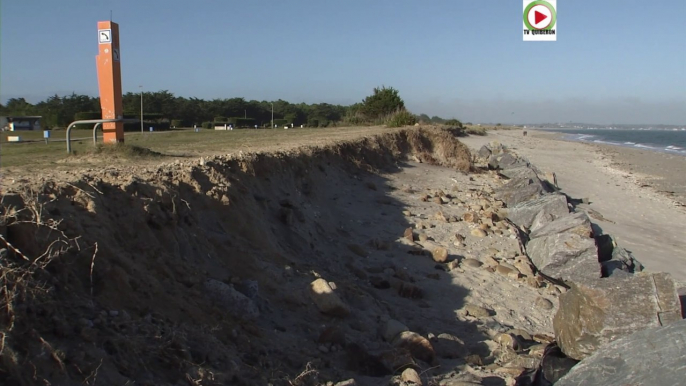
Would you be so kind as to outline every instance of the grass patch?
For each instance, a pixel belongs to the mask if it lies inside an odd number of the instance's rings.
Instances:
[[[98,144],[89,154],[102,155],[129,159],[136,158],[151,158],[164,156],[163,154],[143,147],[122,143],[118,143],[113,145]]]

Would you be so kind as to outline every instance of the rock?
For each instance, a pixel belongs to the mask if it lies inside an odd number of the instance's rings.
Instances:
[[[525,369],[521,367],[500,367],[495,369],[496,373],[509,375],[514,377],[520,375]]]
[[[543,347],[543,352],[541,356],[540,364],[537,369],[525,372],[516,378],[516,386],[547,386],[558,385],[557,381],[570,371],[570,369],[579,362],[570,358],[566,357],[554,342]],[[576,385],[597,385],[592,383],[579,383]]]
[[[418,235],[418,239],[420,242],[424,242],[428,240],[428,236],[424,233],[419,233]]]
[[[523,275],[527,277],[532,277],[535,275],[531,266],[528,262],[520,260],[518,260],[514,262],[514,264],[515,268]]]
[[[492,153],[490,149],[486,146],[485,145],[481,147],[477,153],[477,155],[480,159],[487,160],[488,160]]]
[[[549,310],[553,309],[554,305],[551,301],[547,299],[542,297],[538,297],[535,302],[534,306],[541,309],[545,310]]]
[[[593,354],[576,365],[563,377],[554,384],[557,386],[588,385],[620,386],[631,385],[683,385],[686,379],[686,368],[684,361],[686,354],[686,320],[680,320],[667,326],[647,329],[619,339],[600,348]]]
[[[498,174],[505,177],[509,179],[525,179],[523,178],[531,179],[538,178],[538,174],[529,166],[517,166],[515,167],[510,167],[506,169],[498,171]]]
[[[469,354],[463,341],[457,337],[450,334],[443,333],[431,340],[436,353],[439,357],[453,359],[462,358]]]
[[[508,207],[512,207],[520,203],[535,199],[546,193],[553,191],[537,177],[533,178],[514,178],[510,180],[504,185],[495,190],[494,197],[496,199],[504,202]]]
[[[465,241],[465,239],[466,239],[464,235],[457,233],[455,235],[456,240],[461,243]]]
[[[342,381],[335,384],[334,386],[357,386],[355,379],[347,379],[349,380]]]
[[[494,336],[493,340],[501,346],[499,347],[510,349],[516,351],[520,350],[521,346],[521,343],[518,338],[511,334],[507,333],[499,333]]]
[[[498,261],[493,257],[489,255],[485,255],[487,256],[482,257],[482,260],[485,265],[489,267],[495,267],[499,265]]]
[[[409,328],[400,322],[393,319],[389,319],[384,326],[382,335],[385,341],[392,342],[394,338],[403,332],[409,331]]]
[[[634,273],[643,271],[643,267],[641,263],[633,257],[632,253],[618,246],[612,238],[608,235],[598,235],[596,241],[598,246],[599,260],[601,263],[602,277],[613,277],[620,276],[627,277]]]
[[[521,227],[530,228],[535,217],[542,211],[547,215],[551,215],[554,219],[566,216],[569,212],[566,197],[560,194],[549,194],[538,198],[519,203],[513,206],[508,205],[508,211],[507,216],[512,222]]]
[[[471,230],[471,235],[477,237],[482,238],[487,236],[486,232],[484,230],[477,228]]]
[[[553,234],[570,232],[585,237],[592,237],[592,233],[591,222],[588,216],[585,212],[581,212],[577,213],[573,213],[562,216],[530,232],[529,238],[533,239]]]
[[[481,267],[482,263],[478,260],[469,258],[462,260],[462,265],[465,266],[474,268],[478,268]]]
[[[556,340],[565,354],[572,358],[580,360],[586,358],[604,344],[647,328],[663,326],[681,320],[681,306],[674,280],[667,273],[638,274],[627,278],[607,278],[581,281],[572,283],[570,290],[561,296],[559,308],[553,320],[553,324]]]
[[[334,292],[327,281],[321,278],[320,278],[310,283],[310,296],[317,307],[322,313],[334,316],[342,317],[347,316],[350,312],[350,308]]]
[[[433,363],[435,356],[435,352],[429,340],[414,332],[406,331],[401,333],[393,340],[392,344],[396,347],[408,349],[413,357],[429,364]]]
[[[412,228],[406,228],[404,232],[404,236],[403,237],[409,241],[412,242],[414,241],[414,237]]]
[[[502,275],[507,277],[510,273],[514,272],[514,270],[502,264],[498,264],[500,265],[496,266],[496,272]]]
[[[531,341],[532,339],[531,335],[526,331],[522,329],[517,328],[513,328],[515,329],[512,329],[508,332],[516,337],[521,340],[527,341]]]
[[[483,361],[481,357],[477,354],[473,354],[465,357],[464,359],[466,363],[477,366],[483,366]]]
[[[207,279],[204,283],[204,288],[209,299],[219,306],[227,311],[231,314],[243,319],[249,320],[256,319],[260,316],[259,310],[253,301],[249,298],[229,285],[214,279]]]
[[[463,222],[464,221],[470,223],[477,223],[479,218],[477,213],[473,212],[467,212],[462,215]]]
[[[422,381],[417,371],[412,368],[407,368],[402,372],[401,377],[402,381],[412,384],[417,385],[423,385]]]
[[[545,225],[555,220],[555,216],[551,214],[544,211],[539,211],[534,218],[531,225],[529,229],[530,233],[532,233],[540,228]]]
[[[594,239],[584,237],[574,233],[558,233],[536,238],[529,241],[526,246],[526,251],[529,257],[538,270],[544,274],[554,278],[573,281],[582,278],[600,278],[601,271]]]
[[[434,247],[431,251],[432,255],[432,257],[435,262],[442,263],[446,262],[448,258],[448,252],[446,248],[444,247],[436,246],[438,247]]]
[[[437,196],[433,198],[432,201],[437,204],[443,204],[443,201],[441,197]]]
[[[406,298],[418,299],[423,297],[423,291],[417,286],[413,284],[406,282],[402,280],[394,279],[390,279],[390,286],[396,290],[399,296]]]
[[[517,165],[519,160],[513,155],[510,153],[504,153],[498,160],[498,168],[501,169],[505,169],[513,167],[515,165]]]
[[[468,315],[481,319],[486,318],[490,316],[490,314],[488,310],[482,307],[470,304],[464,305],[464,309]]]
[[[257,297],[259,292],[259,286],[258,282],[254,280],[250,280],[246,279],[235,285],[235,289],[243,294],[250,299],[254,301]]]
[[[442,222],[449,222],[449,221],[445,214],[441,211],[438,211],[434,216],[435,219]]]

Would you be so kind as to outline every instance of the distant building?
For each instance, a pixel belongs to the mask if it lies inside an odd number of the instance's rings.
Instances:
[[[12,131],[35,130],[41,130],[41,126],[40,121],[42,117],[40,116],[7,116],[5,117],[0,117],[0,128],[4,131]]]

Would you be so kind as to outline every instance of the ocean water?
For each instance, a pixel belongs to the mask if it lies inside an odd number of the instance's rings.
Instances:
[[[679,129],[546,129],[546,131],[551,131],[564,133],[566,139],[578,141],[612,145],[619,146],[677,154],[686,156],[686,129],[683,128]]]

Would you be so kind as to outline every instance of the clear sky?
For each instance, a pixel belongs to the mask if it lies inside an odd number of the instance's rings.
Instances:
[[[522,2],[518,0],[271,0],[109,0],[0,0],[0,100],[21,96],[34,103],[56,93],[62,95],[74,92],[96,96],[97,21],[112,19],[120,25],[123,91],[139,92],[139,84],[146,90],[168,90],[177,95],[204,99],[242,97],[249,99],[350,104],[361,100],[379,85],[396,87],[412,112],[479,122],[527,123],[548,122],[641,123],[686,124],[686,0],[647,1],[643,0],[558,0],[558,40],[554,42],[522,42]]]

